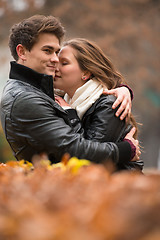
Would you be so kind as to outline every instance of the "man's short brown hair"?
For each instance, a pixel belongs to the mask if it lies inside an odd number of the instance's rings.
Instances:
[[[19,23],[13,25],[10,31],[9,41],[9,45],[11,53],[14,59],[17,61],[18,59],[16,48],[18,44],[22,44],[29,52],[31,50],[33,46],[38,40],[39,35],[42,33],[49,33],[55,35],[58,39],[60,43],[65,33],[65,32],[63,27],[58,19],[52,16],[36,15],[32,16],[32,17],[25,19]]]

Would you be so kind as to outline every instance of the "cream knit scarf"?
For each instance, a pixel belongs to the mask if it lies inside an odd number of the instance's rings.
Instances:
[[[101,95],[103,92],[104,88],[102,84],[98,81],[95,79],[91,79],[84,84],[84,85],[77,89],[72,98],[69,97],[68,94],[65,94],[64,99],[72,108],[76,110],[78,115],[81,120],[83,116],[83,115]]]

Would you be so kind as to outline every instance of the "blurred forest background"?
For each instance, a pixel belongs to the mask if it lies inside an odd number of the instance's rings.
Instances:
[[[9,63],[12,59],[9,52],[8,45],[8,40],[9,30],[12,24],[20,21],[25,18],[35,14],[53,15],[59,18],[66,30],[66,39],[77,37],[84,37],[92,40],[96,42],[110,58],[125,78],[127,82],[134,92],[134,97],[132,109],[137,121],[142,124],[140,127],[139,139],[143,148],[143,152],[141,157],[145,163],[145,167],[155,167],[160,169],[160,0],[70,0],[0,0],[0,96],[4,85],[8,77]],[[0,127],[0,160],[4,162],[10,160],[14,159]]]

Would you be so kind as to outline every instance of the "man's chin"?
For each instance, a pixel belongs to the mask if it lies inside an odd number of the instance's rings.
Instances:
[[[44,73],[47,75],[51,75],[54,79],[55,75],[55,72],[50,71],[51,72]]]

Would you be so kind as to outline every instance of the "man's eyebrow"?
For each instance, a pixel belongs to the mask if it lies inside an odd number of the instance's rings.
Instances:
[[[55,48],[49,45],[45,45],[41,48],[47,48],[51,50],[61,51],[60,50],[60,48]]]

